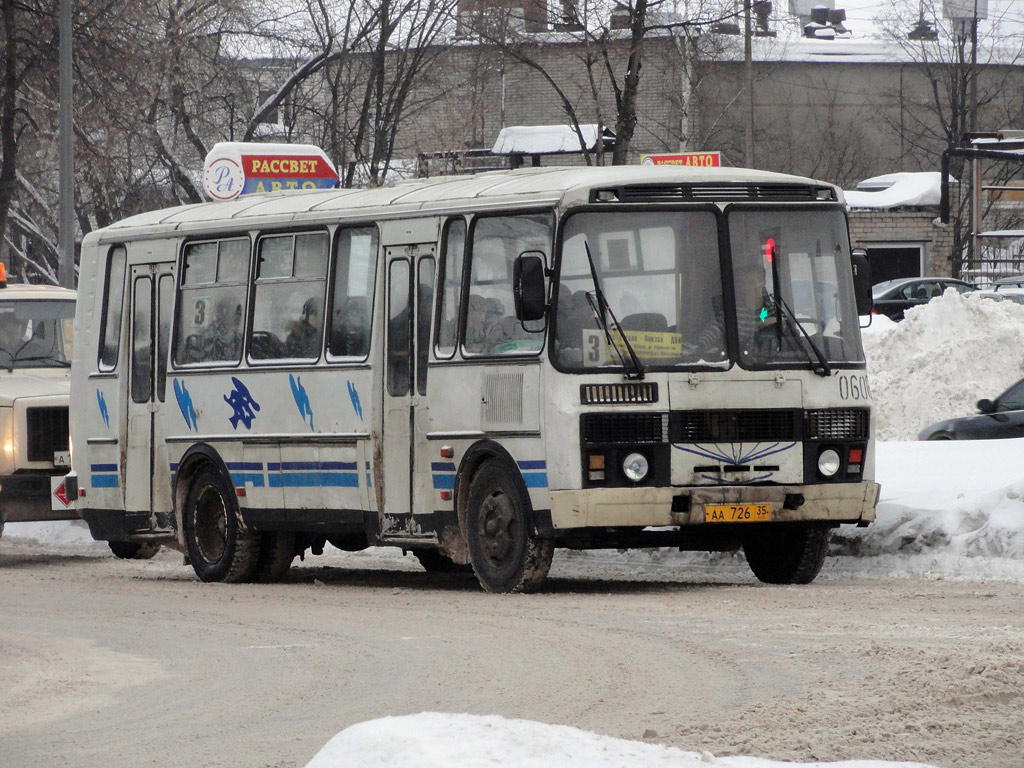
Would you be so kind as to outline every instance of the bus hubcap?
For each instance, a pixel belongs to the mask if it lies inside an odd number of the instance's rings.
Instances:
[[[220,494],[213,489],[207,488],[200,495],[196,503],[195,522],[195,533],[196,543],[204,559],[208,562],[213,563],[219,561],[224,553],[226,545],[226,509]]]
[[[511,555],[514,545],[516,518],[514,510],[507,495],[499,491],[489,495],[482,505],[480,517],[479,531],[483,549],[488,559],[495,564],[504,564]]]

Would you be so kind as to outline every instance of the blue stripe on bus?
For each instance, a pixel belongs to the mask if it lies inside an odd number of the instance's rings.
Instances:
[[[456,467],[453,462],[431,462],[431,469],[436,472],[456,472]]]
[[[306,488],[325,487],[358,487],[358,476],[356,472],[281,472],[269,474],[269,486],[274,488],[291,487],[302,487]]]
[[[263,472],[263,466],[262,462],[227,462],[226,467],[230,470],[254,471]]]
[[[91,486],[94,488],[118,488],[118,478],[116,474],[93,474],[91,477]]]
[[[231,472],[232,483],[236,487],[244,487],[247,483],[255,487],[265,487],[265,479],[262,472]]]
[[[525,484],[528,488],[544,488],[548,487],[548,481],[546,472],[524,472],[523,477]]]
[[[455,474],[433,474],[433,486],[435,489],[446,490],[450,490],[454,488],[455,478]]]
[[[517,464],[521,470],[539,470],[546,469],[546,461],[542,460],[530,460],[526,461],[518,461]]]
[[[98,472],[117,472],[118,466],[114,463],[109,464],[91,464],[91,471],[95,473]]]

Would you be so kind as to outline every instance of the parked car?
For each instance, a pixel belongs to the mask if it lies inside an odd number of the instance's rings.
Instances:
[[[953,288],[961,294],[977,290],[974,285],[965,281],[947,277],[917,277],[891,280],[876,284],[872,289],[874,312],[888,316],[895,321],[902,320],[906,309],[928,303],[932,298],[942,295],[947,288]]]
[[[921,440],[988,439],[1024,437],[1024,378],[1011,386],[994,400],[982,399],[977,402],[978,415],[955,418],[939,422],[923,429],[917,437]]]
[[[985,298],[1008,301],[1020,304],[1024,304],[1024,288],[1008,287],[1004,287],[1000,290],[992,289],[982,289],[975,292],[975,295]]]
[[[1024,289],[1024,274],[1003,277],[995,280],[992,286],[992,290],[1000,292],[1010,289]]]

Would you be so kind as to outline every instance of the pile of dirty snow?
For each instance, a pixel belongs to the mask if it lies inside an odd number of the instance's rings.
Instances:
[[[949,288],[945,294],[920,307],[908,310],[903,321],[896,324],[883,315],[873,315],[871,327],[862,330],[874,408],[873,416],[878,440],[897,441],[915,440],[920,429],[944,419],[975,414],[978,399],[995,397],[1024,375],[1024,305],[1006,301],[995,301],[970,293],[961,295]]]

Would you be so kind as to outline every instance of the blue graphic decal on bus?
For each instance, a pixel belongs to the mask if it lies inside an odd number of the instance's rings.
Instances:
[[[518,461],[517,463],[522,473],[525,484],[528,488],[544,488],[548,487],[548,480],[546,470],[546,461],[542,460],[530,460],[526,461]]]
[[[233,415],[229,417],[229,421],[234,429],[236,429],[240,420],[248,430],[252,423],[255,418],[256,412],[260,410],[260,406],[252,396],[247,388],[237,377],[231,377],[234,388],[230,395],[225,395],[223,399],[233,408]]]
[[[309,418],[309,426],[311,431],[315,431],[314,424],[314,417],[309,398],[307,393],[304,387],[301,383],[301,377],[297,377],[289,373],[289,379],[294,400],[304,423],[305,423],[307,414]]]
[[[732,443],[684,446],[677,444],[671,445],[675,449],[717,462],[722,462],[733,466],[747,464],[790,449],[797,445],[796,441],[784,444],[776,442],[771,444],[759,443],[748,444],[740,443]],[[753,477],[749,476],[733,480],[710,474],[702,475],[703,479],[713,480],[726,484],[746,484],[771,478],[776,473],[772,471],[765,471],[761,474]]]
[[[349,394],[354,410],[360,419],[360,421],[363,421],[363,413],[361,404],[357,389],[351,381],[347,381],[347,386]]]
[[[178,405],[184,419],[190,431],[198,431],[196,415],[190,394],[184,382],[174,378],[173,383],[173,388]]]
[[[116,464],[92,464],[90,468],[91,472],[90,482],[93,488],[118,488],[119,484]]]
[[[99,410],[106,427],[109,427],[109,414],[103,393],[98,388],[96,391]]]

